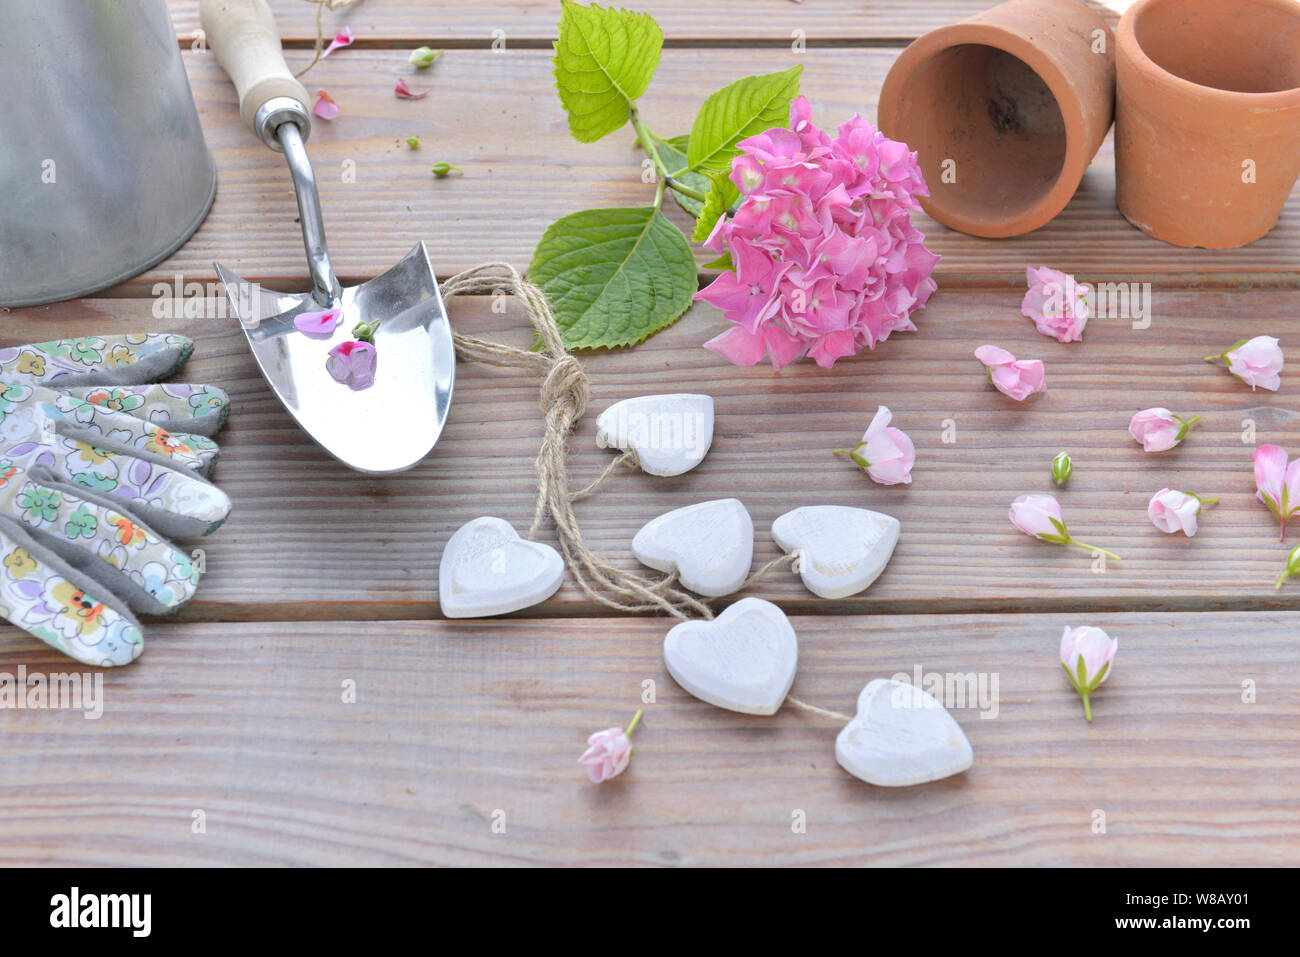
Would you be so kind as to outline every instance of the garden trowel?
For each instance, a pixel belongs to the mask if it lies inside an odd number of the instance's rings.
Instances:
[[[314,440],[348,467],[371,474],[395,472],[414,466],[433,449],[445,424],[453,390],[455,357],[451,331],[435,275],[423,241],[386,273],[354,287],[341,288],[329,259],[315,178],[304,144],[311,127],[307,93],[286,67],[275,22],[264,0],[200,0],[201,21],[208,42],[235,85],[244,122],[269,148],[284,154],[292,176],[313,288],[308,294],[275,293],[245,281],[218,263],[214,265],[262,373],[287,409]],[[335,379],[325,366],[331,349],[357,337],[359,323],[371,328],[377,357],[373,386],[357,389]],[[296,315],[330,309],[340,309],[342,316],[329,339],[309,336],[294,327]]]

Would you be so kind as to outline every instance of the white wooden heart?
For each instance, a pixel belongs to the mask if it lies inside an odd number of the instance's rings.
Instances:
[[[650,567],[663,572],[677,572],[684,586],[704,596],[721,597],[738,590],[747,576],[753,556],[753,522],[747,510],[739,500],[731,498],[708,501],[670,511],[653,519],[639,530],[632,542],[632,550],[640,561]]]
[[[874,582],[889,561],[899,538],[901,526],[895,517],[864,509],[841,506],[810,506],[795,509],[778,517],[772,527],[773,538],[784,551],[800,551],[799,573],[806,588],[818,596],[830,599],[844,598],[862,591]]]
[[[664,640],[664,662],[675,681],[690,694],[718,707],[747,714],[770,715],[779,710],[795,677],[798,649],[796,633],[783,612],[774,604],[749,596],[733,603],[713,621],[695,620],[684,622],[671,629]]]
[[[712,396],[699,394],[667,394],[630,398],[616,403],[601,413],[596,422],[598,447],[636,451],[641,470],[657,476],[676,476],[691,470],[701,462],[710,447],[713,434],[714,409]]]
[[[522,539],[508,522],[494,517],[480,517],[460,527],[444,547],[439,568],[439,602],[444,615],[450,618],[485,617],[522,609],[543,601],[558,589],[563,579],[564,563],[558,552],[550,546]]]
[[[972,748],[958,724],[935,698],[909,682],[877,679],[868,683],[859,695],[856,717],[841,730],[836,740],[836,758],[840,765],[851,774],[874,785],[890,787],[908,786],[941,779],[965,771],[973,762]]]

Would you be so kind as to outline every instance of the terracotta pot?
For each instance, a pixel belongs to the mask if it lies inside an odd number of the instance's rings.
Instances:
[[[1276,223],[1300,171],[1300,4],[1293,0],[1141,0],[1123,14],[1118,31],[1118,89],[1116,133],[1117,205],[1127,219],[1144,232],[1173,244],[1221,249],[1241,246],[1265,235]]]
[[[906,142],[916,152],[932,196],[921,204],[934,219],[963,232],[988,238],[1021,235],[1046,223],[1066,206],[1112,123],[1115,75],[1113,35],[1097,13],[1077,0],[1010,0],[968,20],[932,31],[912,43],[895,62],[882,86],[877,123],[886,136]]]

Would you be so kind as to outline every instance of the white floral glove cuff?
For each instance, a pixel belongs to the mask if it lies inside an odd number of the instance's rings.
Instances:
[[[225,392],[211,386],[154,383],[176,371],[193,351],[193,342],[180,335],[147,334],[79,338],[0,349],[0,615],[84,664],[109,666],[129,663],[142,652],[142,635],[133,611],[164,615],[192,599],[200,574],[188,553],[163,536],[188,537],[214,532],[230,512],[229,497],[206,479],[219,455],[211,436],[224,424],[229,405]]]

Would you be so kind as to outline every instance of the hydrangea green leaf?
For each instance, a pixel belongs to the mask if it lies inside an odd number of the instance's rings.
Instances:
[[[675,180],[702,193],[707,192],[709,185],[707,180],[702,174],[688,170],[686,158],[687,136],[673,137],[666,143],[657,143],[656,148],[663,163]],[[697,219],[702,211],[702,202],[669,189],[669,191],[677,205]]]
[[[564,0],[553,62],[557,92],[568,114],[570,133],[580,142],[593,142],[628,123],[634,101],[645,92],[658,65],[663,43],[663,33],[650,15],[617,8],[603,8],[595,4],[584,6]]]
[[[655,207],[589,209],[557,219],[546,231],[535,250],[528,271],[529,279],[545,292],[568,347],[576,349],[612,348],[636,344],[679,319],[689,308],[698,286],[695,260],[684,234]]]
[[[688,164],[692,170],[728,172],[732,158],[738,153],[736,144],[745,138],[788,123],[790,103],[798,93],[802,64],[785,71],[745,77],[712,94],[705,102],[697,116],[689,137]]]
[[[717,222],[739,198],[739,190],[728,176],[711,171],[707,174],[708,184],[708,191],[705,202],[699,215],[692,239],[698,243],[707,240]]]

